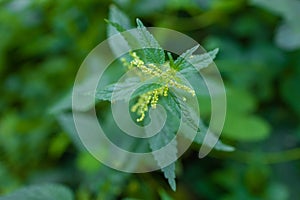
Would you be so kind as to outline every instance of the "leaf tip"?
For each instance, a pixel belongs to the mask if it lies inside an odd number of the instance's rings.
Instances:
[[[119,11],[118,7],[114,4],[111,4],[109,7],[110,12]]]
[[[213,51],[216,53],[214,54],[218,54],[219,52],[219,48],[215,48]]]
[[[144,27],[143,23],[142,22],[139,18],[136,18],[136,22],[139,28],[140,27]]]
[[[175,193],[176,190],[176,183],[175,179],[169,179],[169,181],[168,181],[171,188]]]
[[[215,58],[219,52],[219,48],[215,48],[215,49],[209,52],[209,56],[213,59],[215,59]]]
[[[192,48],[196,50],[200,47],[200,44],[197,44],[197,45]]]

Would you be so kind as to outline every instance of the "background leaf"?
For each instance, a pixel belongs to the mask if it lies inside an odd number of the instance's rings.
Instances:
[[[108,26],[107,30],[108,34],[108,36],[111,36],[118,33],[118,32],[122,32],[122,31],[131,29],[132,27],[130,20],[127,16],[126,14],[125,14],[119,9],[114,5],[112,5],[110,6],[109,15],[109,21],[113,23],[117,26],[119,25],[121,27],[117,30],[116,30],[117,28],[112,26]]]
[[[58,200],[56,199],[72,200],[75,198],[69,189],[63,186],[55,184],[44,184],[46,185],[34,186],[30,186],[26,188],[21,189],[5,197],[0,197],[0,200],[14,200],[18,199],[27,200]]]

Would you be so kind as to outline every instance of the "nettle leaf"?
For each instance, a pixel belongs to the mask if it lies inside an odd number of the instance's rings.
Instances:
[[[173,68],[178,69],[186,62],[186,58],[187,59],[198,49],[200,45],[195,45],[197,46],[193,47],[182,54],[175,60]]]
[[[173,68],[174,64],[174,60],[171,53],[169,52],[167,52],[167,54],[169,61],[170,66]]]
[[[99,101],[115,101],[128,99],[132,98],[132,99],[137,97],[143,94],[158,88],[162,86],[160,84],[156,84],[154,79],[149,79],[142,82],[140,80],[138,77],[132,77],[131,78],[127,78],[124,82],[120,83],[111,84],[107,86],[102,89],[96,91],[95,98]],[[136,88],[138,84],[142,86],[137,88]],[[112,99],[112,95],[114,92],[114,99]],[[130,96],[129,96],[132,92],[133,91],[134,91],[132,95]]]
[[[143,49],[141,53],[141,57],[143,58],[146,63],[164,64],[165,60],[165,56],[164,51],[150,32],[146,28],[143,24],[139,19],[136,20],[137,24],[137,28],[138,32],[137,35],[133,35],[129,32],[125,31],[131,28],[130,21],[127,16],[116,7],[111,5],[110,9],[110,13],[109,20],[105,21],[111,26],[108,26],[108,35],[111,36],[117,33],[121,33],[125,40],[131,48],[136,49]],[[121,48],[121,43],[125,41],[109,41],[111,47],[114,52],[118,52],[118,48]]]
[[[199,123],[197,126],[195,121],[196,120],[194,120],[197,114],[194,109],[190,107],[183,102],[181,102],[183,106],[183,109],[180,105],[180,101],[183,101],[179,99],[174,95],[169,95],[168,98],[168,103],[164,104],[167,111],[168,109],[173,116],[177,117],[177,121],[181,120],[180,119],[180,115],[183,114],[187,120],[183,122],[187,125],[186,131],[192,130],[197,131],[197,133],[193,141],[199,144],[203,144],[204,139],[208,129],[201,119],[199,117]],[[234,147],[225,144],[220,140],[219,139],[217,143],[213,148],[220,151],[233,151]],[[189,139],[190,137],[189,133],[184,133]],[[181,111],[182,108],[182,112]]]
[[[167,106],[172,106],[167,110],[173,110],[171,111],[179,120],[182,116],[183,118],[183,122],[185,123],[191,128],[196,131],[198,131],[199,123],[198,124],[199,118],[199,113],[196,112],[197,108],[193,107],[198,105],[187,104],[186,102],[190,100],[187,100],[192,97],[189,94],[185,96],[185,92],[179,89],[175,88],[170,88],[171,94],[169,95],[170,97],[169,103],[171,103]]]
[[[107,86],[103,89],[99,90],[97,90],[95,97],[97,100],[102,101],[112,101],[112,94],[115,93],[114,97],[116,98],[113,100],[121,100],[126,99],[128,98],[128,94],[133,91],[136,86],[136,85],[140,83],[140,81],[138,77],[133,77],[131,78],[127,78],[124,82],[120,83],[111,84]]]
[[[199,55],[195,55],[188,59],[188,62],[192,65],[199,71],[199,70],[209,66],[212,63],[219,51],[219,49],[217,48],[213,50],[206,53],[201,54]]]
[[[120,10],[114,5],[111,5],[109,11],[109,20],[106,20],[106,21],[113,26],[107,26],[108,36],[111,36],[118,33],[118,32],[122,32],[132,28],[132,26],[130,22],[130,20],[125,13],[124,13]]]
[[[218,48],[215,49],[206,53],[194,55],[192,55],[188,57],[183,61],[179,67],[180,71],[179,72],[184,75],[188,75],[192,73],[194,73],[201,70],[202,69],[207,67],[211,64],[212,64],[219,50]]]
[[[115,22],[108,20],[104,20],[111,26],[107,26],[109,27],[113,26],[123,37],[123,39],[119,38],[114,38],[114,40],[109,40],[110,47],[112,48],[113,52],[117,55],[119,55],[118,52],[119,51],[123,48],[127,46],[124,45],[124,42],[132,48],[135,49],[141,49],[142,47],[139,42],[137,38],[129,32],[121,25]],[[123,52],[122,50],[121,52]]]
[[[176,120],[170,119],[171,115],[168,115],[168,118],[165,125],[161,131],[157,134],[149,139],[149,144],[153,154],[154,158],[157,162],[158,166],[162,167],[165,166],[165,162],[172,160],[176,161],[177,159],[177,143],[176,139],[172,140],[175,136],[176,130]],[[174,162],[169,165],[161,169],[164,174],[165,178],[167,178],[169,184],[174,191],[176,190],[176,184],[175,180],[176,176],[175,171],[175,162]],[[159,123],[164,120],[162,119],[163,115],[159,114],[154,117],[152,117],[152,123],[156,124],[160,124]],[[154,152],[164,147],[167,148],[167,154],[159,152]],[[146,131],[147,133],[147,128]],[[165,146],[168,145],[167,147]]]
[[[174,133],[168,131],[168,128],[165,128],[165,130],[163,130],[158,134],[149,140],[150,147],[152,151],[156,150],[165,146],[170,142],[169,137],[173,138],[175,136]],[[167,159],[172,159],[176,160],[177,158],[177,144],[176,140],[173,141],[169,147],[169,155],[166,155],[153,152],[153,155],[159,166],[163,166],[163,164],[162,163],[166,160],[166,156],[170,157]],[[165,178],[167,178],[169,184],[174,191],[176,190],[176,184],[175,180],[176,176],[175,171],[175,162],[173,162],[173,163],[161,169],[164,174]]]
[[[126,47],[128,45],[132,48],[141,48],[139,42],[136,37],[126,30],[133,28],[127,15],[120,10],[115,6],[111,4],[109,15],[109,20],[105,20],[109,25],[107,28],[108,32],[108,36],[112,36],[118,33],[120,33],[123,38],[118,38],[110,39],[109,37],[108,41],[111,48],[115,55],[119,55],[122,51],[122,48]]]
[[[75,199],[72,193],[69,189],[64,186],[56,184],[45,184],[43,185],[26,187],[4,197],[0,197],[0,200],[15,200],[19,199],[26,200],[56,200],[58,199],[71,200]]]
[[[168,112],[168,113],[174,115],[172,116],[176,116],[174,117],[179,120],[181,116],[180,104],[179,103],[177,100],[176,96],[172,93],[168,93],[170,94],[166,97],[160,100],[163,101],[163,104],[165,108]]]
[[[137,19],[136,22],[138,26],[139,36],[138,40],[143,48],[144,48],[145,59],[147,59],[145,61],[149,63],[164,64],[165,60],[165,56],[164,51],[151,33],[150,33],[139,19]]]
[[[194,130],[197,131],[199,127],[198,126],[197,120],[199,120],[199,114],[196,113],[194,109],[190,106],[183,102],[184,101],[180,99],[178,100],[182,102],[182,104],[181,109],[183,117],[184,117],[184,121],[183,122],[185,123]]]
[[[168,180],[168,182],[173,191],[176,191],[176,184],[175,177],[176,179],[175,168],[175,162],[173,163],[168,166],[164,168],[162,168],[162,170],[164,174],[165,178],[169,179]]]
[[[106,22],[112,26],[107,26],[110,27],[110,30],[108,30],[108,36],[111,36],[118,33],[126,31],[126,29],[124,27],[117,23],[112,21],[108,20],[105,19],[105,23]]]

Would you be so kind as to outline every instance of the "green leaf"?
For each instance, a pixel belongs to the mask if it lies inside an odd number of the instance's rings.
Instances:
[[[107,26],[110,27],[110,29],[111,30],[116,30],[118,31],[107,31],[109,32],[108,35],[111,36],[118,33],[119,32],[123,32],[127,30],[119,24],[115,22],[105,19],[105,23],[106,22],[112,26]],[[113,27],[116,29],[112,29],[111,27]]]
[[[124,42],[132,48],[140,48],[139,43],[137,39],[129,32],[125,31],[134,28],[132,27],[129,19],[125,13],[124,13],[115,6],[111,4],[109,12],[109,20],[104,20],[109,24],[107,28],[107,33],[109,37],[114,35],[118,33],[121,33],[122,37],[126,40],[122,40],[122,38],[114,38],[114,40],[110,39],[108,41],[111,48],[113,52],[117,55],[118,55],[122,52],[121,49],[124,48]]]
[[[186,105],[185,102],[181,102],[183,106],[182,108],[180,107],[180,101],[183,101],[170,94],[167,99],[168,99],[168,102],[164,104],[167,111],[168,110],[173,116],[177,117],[177,122],[178,120],[179,122],[181,113],[180,108],[181,110],[182,109],[182,114],[186,116],[185,117],[187,120],[183,122],[186,123],[188,127],[195,131],[197,131],[197,135],[195,136],[194,141],[195,142],[199,144],[203,144],[204,139],[207,132],[207,128],[201,119],[199,119],[199,123],[198,126],[194,120],[197,115],[194,109]],[[225,144],[220,141],[219,139],[217,143],[213,148],[220,151],[233,151],[234,147]],[[186,135],[188,139],[189,138],[190,138],[188,133],[183,134]],[[190,129],[186,129],[187,132]],[[175,119],[172,120],[175,121]]]
[[[132,99],[137,97],[149,91],[151,91],[157,88],[162,87],[158,84],[153,84],[154,81],[155,83],[156,77],[155,80],[151,79],[146,80],[142,82],[141,82],[139,78],[135,77],[131,77],[133,78],[127,78],[124,82],[120,83],[111,84],[102,89],[98,90],[97,91],[95,97],[98,101],[114,101],[127,99],[132,98]],[[128,95],[132,93],[133,90],[134,92],[131,97]],[[142,86],[136,89],[137,85],[141,85]],[[114,91],[114,99],[112,99],[112,95]]]
[[[295,50],[299,48],[300,48],[300,30],[294,27],[288,23],[285,23],[278,27],[277,32],[275,37],[275,41],[277,45],[283,49],[288,50]]]
[[[55,137],[51,140],[50,146],[48,148],[49,155],[50,155],[57,158],[61,156],[66,151],[69,144],[70,144],[70,140],[65,133],[61,133]]]
[[[111,5],[109,9],[109,20],[106,20],[106,21],[113,26],[108,26],[107,30],[108,32],[108,36],[111,36],[118,33],[118,32],[122,32],[132,28],[130,21],[130,20],[125,13],[124,13],[114,5]]]
[[[174,63],[174,67],[175,69],[179,69],[182,64],[186,62],[186,58],[187,59],[198,49],[200,45],[195,45],[197,46],[190,48],[192,49],[189,49],[178,57],[175,61]]]
[[[193,55],[189,57],[187,57],[183,63],[178,67],[182,70],[180,70],[180,73],[184,74],[195,73],[195,72],[207,67],[212,63],[216,56],[219,50],[217,48],[213,50],[206,53],[201,54],[197,55]]]
[[[139,19],[136,20],[138,27],[138,40],[144,50],[145,58],[145,62],[152,63],[160,64],[164,64],[165,60],[165,56],[164,51],[151,33],[150,33]]]
[[[205,125],[202,120],[200,120],[200,124],[199,126],[200,130],[197,134],[194,140],[195,142],[199,144],[203,144],[204,139],[206,134],[208,130],[208,129]],[[213,148],[217,150],[222,151],[230,152],[235,150],[235,148],[229,145],[222,143],[223,142],[219,139],[215,146]]]
[[[162,99],[161,100],[161,101],[163,104],[165,108],[168,112],[168,113],[172,114],[173,118],[175,118],[179,120],[181,116],[180,106],[178,101],[177,100],[176,96],[171,92],[170,92],[168,96]]]
[[[261,118],[253,115],[246,115],[233,112],[232,113],[228,112],[227,111],[227,115],[225,123],[223,130],[223,136],[236,140],[241,141],[258,141],[266,139],[269,136],[270,132],[270,125],[265,121]]]
[[[300,14],[297,12],[299,10],[299,6],[300,4],[298,0],[284,0],[286,1],[279,0],[275,0],[271,1],[274,3],[271,3],[267,0],[250,0],[251,4],[260,6],[261,7],[267,9],[276,14],[278,14],[282,16],[287,20],[296,20],[295,15],[295,14],[298,15]]]
[[[138,27],[137,26],[138,34],[133,36],[130,32],[125,32],[126,30],[131,29],[130,22],[127,16],[116,7],[112,5],[110,8],[109,20],[105,21],[111,26],[108,26],[108,35],[111,36],[117,33],[121,33],[124,38],[128,43],[129,46],[133,49],[143,49],[141,56],[146,63],[150,63],[163,64],[165,61],[165,57],[164,50],[160,46],[151,33],[150,33],[139,19],[136,20]],[[118,52],[118,49],[121,42],[109,41],[111,47],[114,52]]]
[[[120,83],[111,84],[107,86],[103,89],[97,90],[95,97],[97,100],[102,101],[112,101],[112,96],[113,92],[115,93],[114,97],[116,98],[113,100],[119,100],[126,99],[128,98],[128,94],[130,94],[140,82],[139,78],[135,77],[131,77],[133,78],[127,78],[124,82]]]
[[[131,98],[135,98],[139,96],[148,92],[153,91],[153,90],[158,88],[162,86],[159,84],[154,83],[152,84],[148,84],[146,83],[137,89],[136,90],[131,97]]]
[[[191,128],[196,131],[198,130],[199,126],[197,119],[198,121],[199,119],[199,114],[196,113],[193,107],[190,106],[186,104],[183,100],[179,99],[180,102],[181,100],[181,114],[182,114],[184,119],[183,122],[185,123]]]
[[[57,116],[57,119],[60,125],[68,135],[72,142],[77,148],[80,152],[81,151],[85,150],[85,147],[84,147],[80,138],[78,134],[75,126],[73,117],[72,113],[62,113]]]
[[[83,151],[79,153],[77,157],[77,164],[78,168],[86,172],[93,173],[95,173],[100,170],[99,169],[101,165],[100,162],[87,151]]]
[[[300,73],[294,73],[292,74],[281,81],[280,89],[281,95],[282,96],[284,101],[296,112],[297,112],[300,117],[300,106],[299,101],[300,97],[300,93],[295,91],[299,91],[299,87]]]
[[[173,163],[168,166],[164,168],[162,168],[162,170],[164,173],[165,178],[169,179],[168,180],[168,182],[173,191],[176,191],[176,184],[175,177],[176,179],[175,168],[175,162]]]
[[[117,38],[117,40],[113,40],[109,39],[108,41],[111,48],[112,48],[113,52],[117,52],[119,51],[118,48],[124,48],[122,43],[125,42],[133,49],[138,49],[142,48],[140,45],[140,44],[136,37],[133,37],[135,36],[131,34],[131,32],[126,31],[126,29],[121,25],[115,22],[110,21],[108,20],[104,20],[111,26],[107,26],[109,27],[113,26],[115,29],[116,30],[122,35],[124,40]],[[115,37],[114,39],[116,39]],[[123,52],[122,50],[121,52]],[[118,53],[117,55],[119,55]]]
[[[0,197],[0,200],[50,200],[56,200],[60,199],[67,200],[73,200],[74,198],[73,194],[72,193],[69,189],[64,186],[57,184],[46,184],[42,185],[36,186],[31,186],[20,189],[11,194],[8,195],[4,197]]]
[[[115,6],[111,4],[109,12],[109,20],[105,20],[109,25],[107,28],[108,32],[108,36],[111,36],[115,34],[120,33],[125,41],[120,38],[114,38],[114,40],[108,40],[110,46],[113,52],[117,55],[119,55],[119,52],[124,52],[119,50],[123,48],[124,48],[124,44],[121,43],[125,42],[133,49],[138,49],[142,48],[140,42],[136,36],[127,31],[133,28],[127,15]]]
[[[174,64],[174,60],[171,53],[169,52],[167,52],[168,57],[169,59],[170,65],[173,69]]]
[[[167,194],[164,190],[159,190],[159,195],[160,193],[161,200],[173,200],[173,198]]]
[[[65,111],[70,110],[72,107],[72,96],[71,91],[69,92],[62,98],[51,107],[48,111],[49,114],[58,114]]]
[[[170,103],[172,103],[168,106],[172,105],[173,106],[168,109],[170,110],[174,110],[170,112],[173,112],[178,119],[182,117],[183,119],[183,123],[185,123],[191,128],[196,131],[198,131],[199,123],[198,125],[199,117],[199,113],[195,112],[197,111],[197,108],[194,107],[199,105],[192,105],[192,103],[188,104],[186,102],[193,98],[189,95],[191,94],[186,95],[185,91],[175,88],[171,88],[170,90],[172,94],[169,95],[171,99],[170,98]],[[173,104],[177,104],[176,106]],[[185,98],[185,100],[182,99]],[[181,98],[176,98],[179,97]],[[175,95],[176,93],[176,97]]]
[[[282,183],[272,182],[268,188],[267,188],[265,197],[266,199],[279,200],[286,200],[291,199],[290,192],[290,190],[288,186]]]
[[[236,88],[228,86],[226,89],[227,100],[227,104],[228,110],[240,113],[246,114],[255,111],[257,104],[254,94],[246,90]]]
[[[171,120],[168,118],[162,130],[157,134],[149,139],[149,143],[150,147],[153,152],[154,159],[157,161],[158,166],[163,167],[165,168],[160,169],[163,171],[165,178],[167,178],[169,184],[174,191],[176,190],[175,173],[175,162],[174,162],[169,165],[165,167],[164,163],[170,161],[168,160],[172,160],[176,161],[177,159],[177,142],[176,140],[172,140],[175,136],[176,128],[176,124],[174,124],[175,120]],[[159,124],[162,120],[163,122],[162,116],[160,113],[153,117],[152,118],[152,123],[155,124]],[[154,152],[157,150],[169,144],[170,142],[170,145],[167,150],[168,154],[163,154],[159,152]],[[147,130],[146,128],[146,132],[147,134]]]

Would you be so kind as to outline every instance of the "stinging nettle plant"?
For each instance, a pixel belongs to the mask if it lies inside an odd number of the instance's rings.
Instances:
[[[129,55],[120,58],[121,67],[125,68],[128,71],[134,71],[137,79],[128,79],[121,83],[108,85],[104,88],[100,89],[96,92],[96,99],[99,101],[113,101],[122,99],[124,94],[129,93],[136,80],[142,81],[146,83],[150,79],[156,81],[145,85],[134,92],[131,97],[132,103],[130,110],[135,116],[136,123],[140,125],[146,125],[149,117],[148,112],[150,108],[156,109],[158,103],[164,107],[168,115],[168,119],[159,134],[149,138],[149,145],[151,150],[154,151],[168,144],[175,135],[182,112],[188,120],[186,122],[191,128],[196,129],[197,133],[194,142],[202,144],[207,128],[198,115],[200,124],[196,124],[189,115],[193,115],[193,109],[181,107],[189,97],[197,96],[196,91],[188,85],[187,86],[178,74],[186,76],[192,76],[200,78],[198,71],[210,65],[218,53],[218,49],[202,54],[193,54],[199,47],[199,45],[187,50],[175,60],[170,52],[165,53],[156,40],[139,19],[136,20],[139,38],[128,34],[122,34],[125,31],[132,28],[129,18],[115,6],[110,6],[110,12],[109,19],[105,20],[108,24],[108,35],[110,36],[120,32],[129,46],[134,43],[138,43],[150,47],[129,52]],[[175,163],[161,169],[174,192],[176,190],[175,173]],[[228,151],[232,151],[233,148],[224,144],[220,141],[213,147],[218,150]],[[165,158],[162,155],[154,154],[153,155],[159,166]],[[176,158],[177,147],[175,142],[171,148],[173,148],[172,155],[167,155]],[[179,99],[171,92],[175,89],[180,91],[182,95]],[[114,99],[112,99],[112,93],[114,93]],[[111,45],[113,50],[115,45]]]

